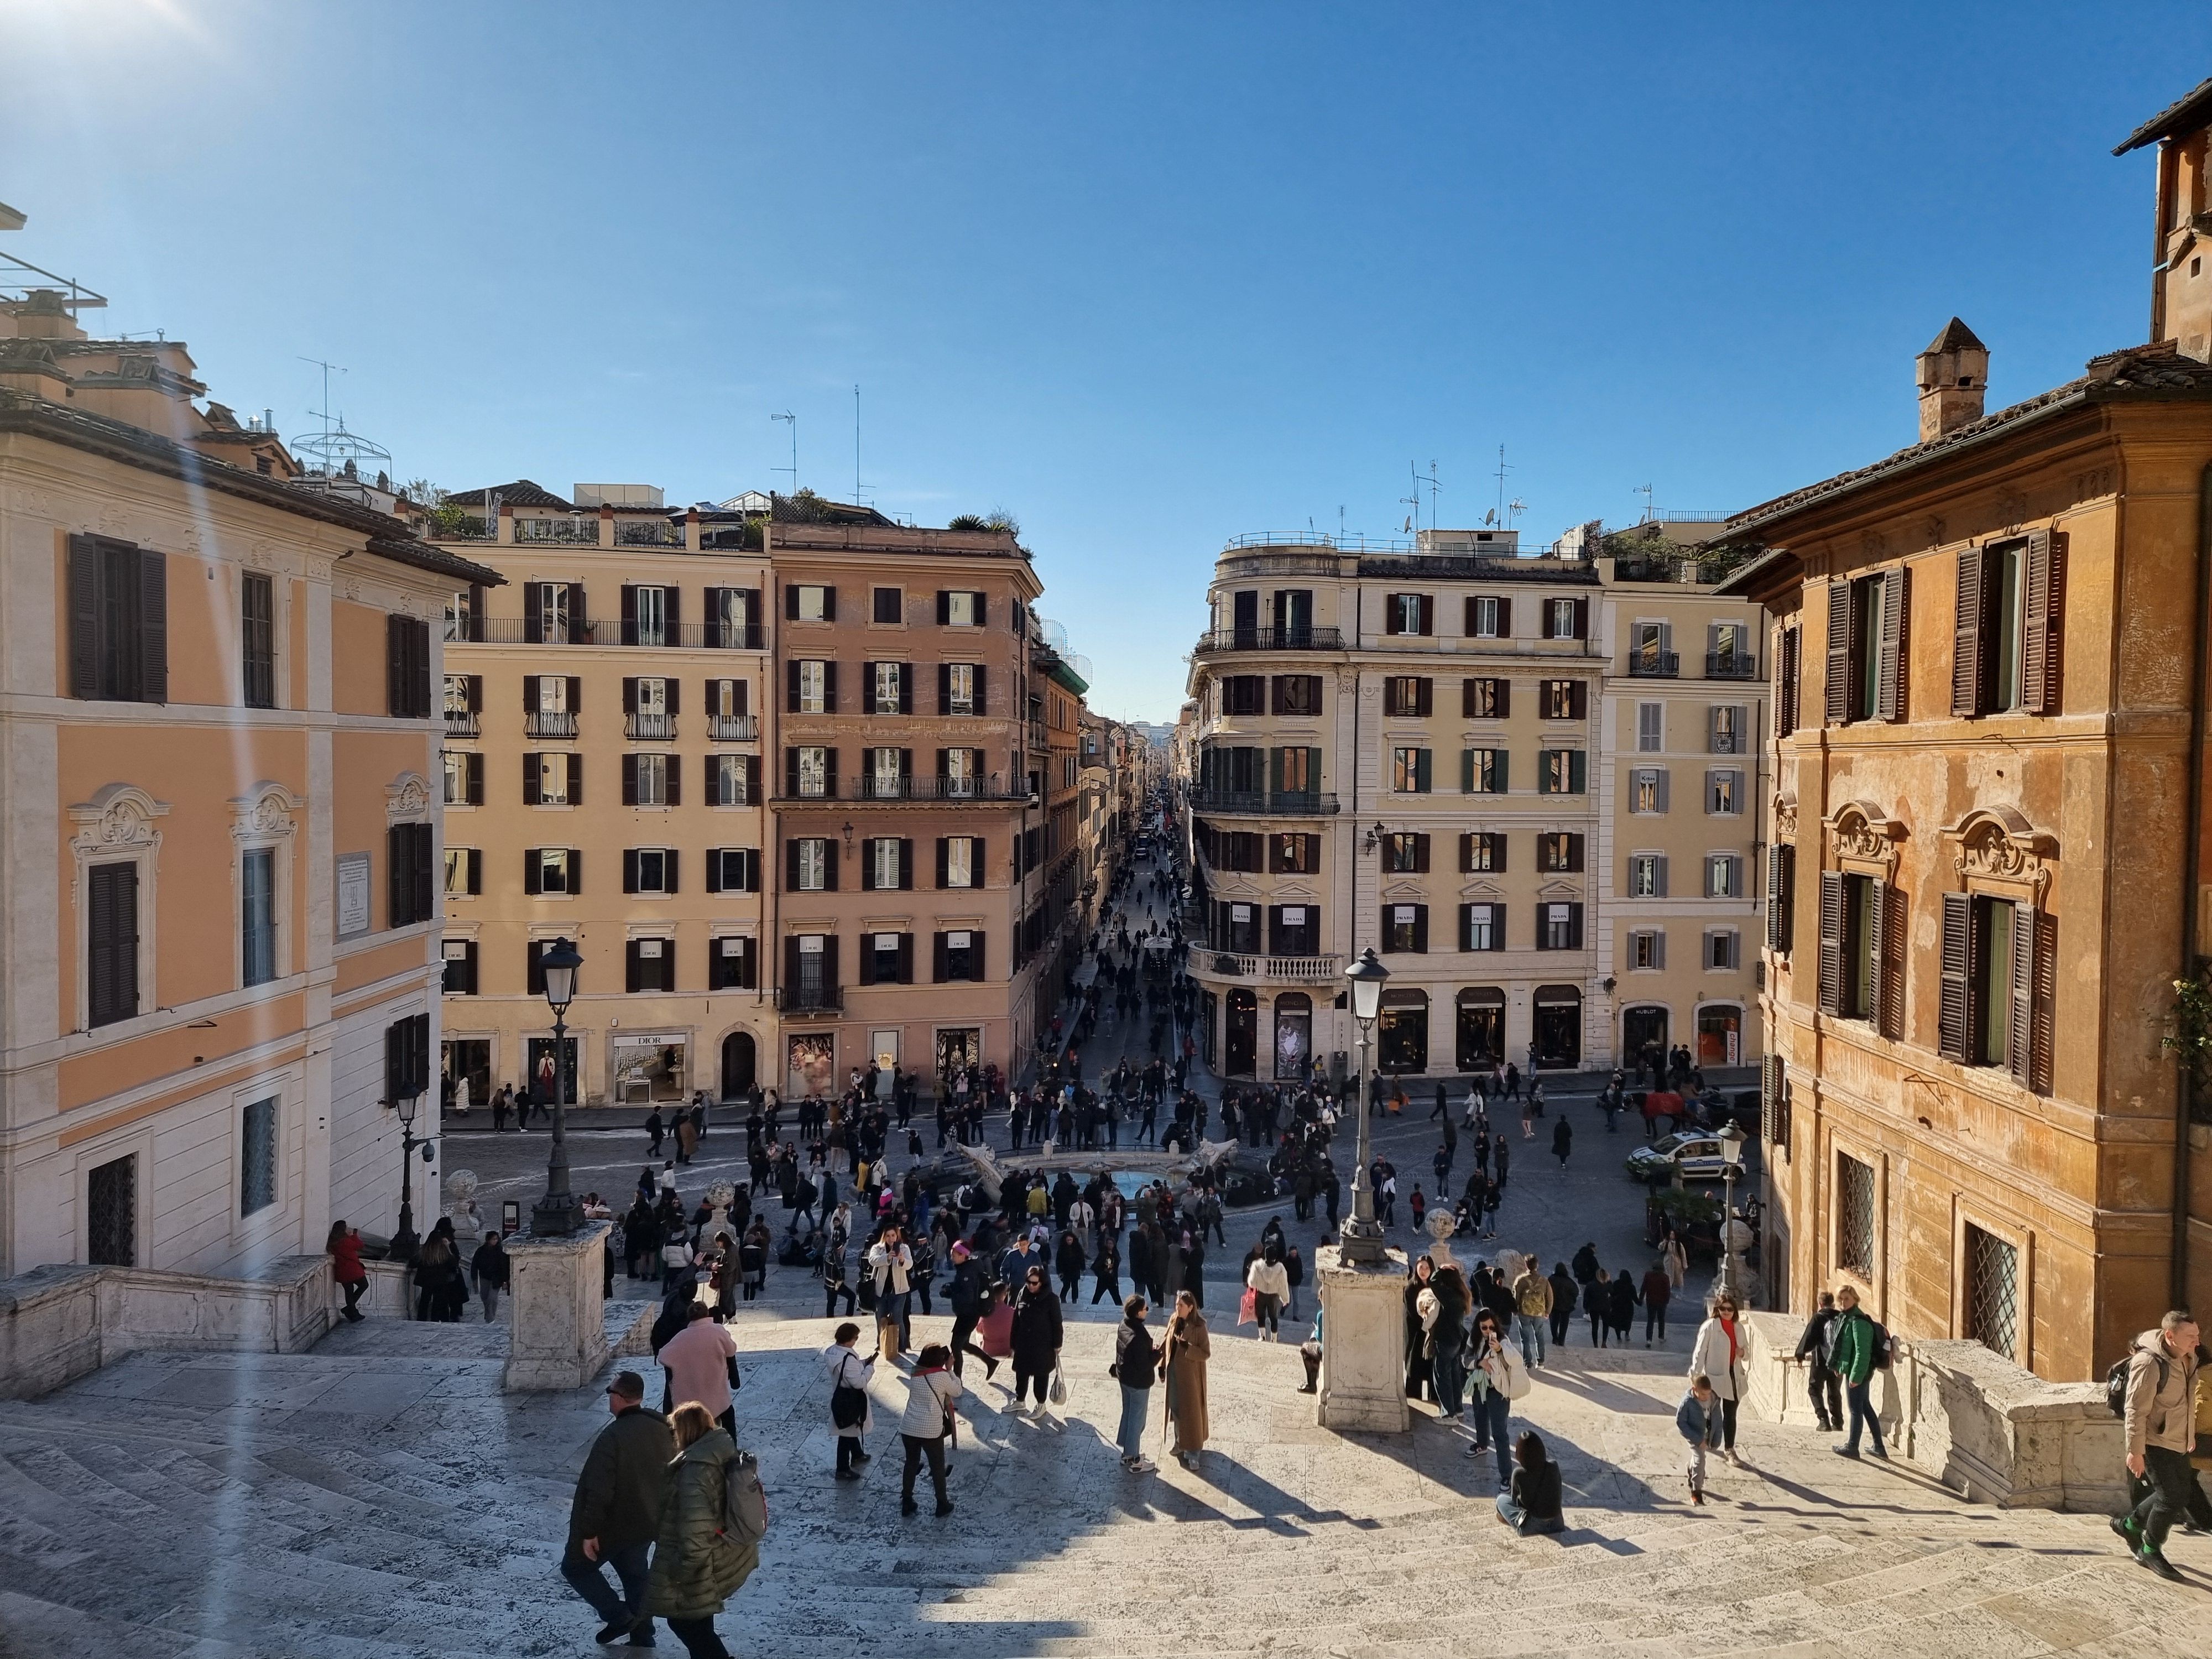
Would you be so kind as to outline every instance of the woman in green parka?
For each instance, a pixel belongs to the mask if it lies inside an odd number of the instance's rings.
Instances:
[[[678,1449],[659,1520],[648,1583],[647,1602],[649,1612],[664,1619],[693,1659],[731,1659],[714,1627],[714,1616],[758,1565],[757,1546],[738,1541],[723,1531],[724,1496],[729,1467],[738,1448],[702,1404],[688,1401],[676,1409],[669,1424]]]

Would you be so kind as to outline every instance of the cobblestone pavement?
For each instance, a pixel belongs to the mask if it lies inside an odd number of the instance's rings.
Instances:
[[[1072,1324],[1063,1360],[1071,1399],[1043,1423],[1010,1416],[1006,1388],[975,1378],[951,1477],[954,1516],[899,1517],[892,1433],[904,1384],[890,1365],[876,1368],[874,1460],[860,1483],[834,1483],[820,1322],[750,1308],[733,1328],[745,1352],[739,1434],[762,1456],[773,1522],[761,1568],[721,1620],[735,1652],[813,1659],[1266,1654],[1272,1659],[1429,1659],[1441,1652],[1638,1659],[1680,1654],[2111,1656],[2202,1651],[2212,1545],[2172,1540],[2190,1588],[2168,1587],[2127,1562],[2100,1518],[1966,1506],[1911,1470],[1828,1456],[1826,1436],[1747,1422],[1744,1470],[1716,1468],[1709,1509],[1686,1505],[1670,1412],[1680,1384],[1673,1357],[1577,1350],[1540,1373],[1524,1408],[1565,1467],[1570,1531],[1522,1540],[1495,1522],[1488,1463],[1463,1457],[1460,1434],[1424,1415],[1406,1437],[1338,1437],[1316,1427],[1294,1347],[1219,1341],[1209,1380],[1215,1437],[1196,1471],[1128,1475],[1109,1440],[1117,1409],[1107,1327]],[[514,1397],[497,1393],[499,1328],[370,1321],[301,1356],[137,1355],[40,1402],[0,1406],[0,1656],[381,1659],[426,1655],[584,1655],[595,1620],[556,1578],[570,1482],[605,1409],[592,1392]]]

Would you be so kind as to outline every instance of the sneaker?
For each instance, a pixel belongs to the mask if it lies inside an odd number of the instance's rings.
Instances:
[[[1834,1455],[1856,1461],[1859,1459],[1861,1455],[1856,1449],[1847,1446],[1831,1447]]]
[[[1705,1493],[1701,1491],[1693,1491],[1691,1494],[1691,1500],[1693,1505],[1702,1507],[1705,1504]]]
[[[1884,1447],[1877,1445],[1873,1449],[1872,1455],[1878,1460],[1885,1462],[1890,1461],[1890,1456]]]
[[[625,1620],[620,1622],[605,1624],[595,1635],[594,1641],[600,1645],[611,1645],[627,1639],[630,1630],[629,1621]]]
[[[2134,1553],[2137,1563],[2163,1578],[2171,1582],[2185,1582],[2183,1576],[2160,1552],[2139,1548]]]
[[[1741,1467],[1741,1459],[1734,1449],[1730,1448],[1724,1450],[1723,1454],[1725,1462],[1735,1467]]]
[[[903,1499],[901,1505],[901,1515],[910,1516],[919,1513],[919,1504],[911,1498]]]
[[[842,1481],[853,1481],[860,1480],[862,1476],[857,1469],[848,1468],[836,1469],[835,1478]]]
[[[1148,1474],[1157,1472],[1157,1466],[1151,1459],[1140,1456],[1127,1465],[1132,1473]]]
[[[933,1511],[934,1515],[939,1517],[949,1516],[953,1512],[954,1506],[951,1501],[948,1498],[938,1502]]]
[[[1489,1449],[1486,1445],[1477,1443],[1471,1443],[1463,1449],[1463,1455],[1471,1458],[1480,1458],[1489,1455]]]
[[[872,1461],[872,1455],[862,1450],[856,1449],[852,1455],[854,1462],[864,1464]]]

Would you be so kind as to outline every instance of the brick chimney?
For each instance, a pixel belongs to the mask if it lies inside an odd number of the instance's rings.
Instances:
[[[1916,361],[1919,404],[1919,441],[1925,443],[1983,417],[1989,351],[1963,322],[1955,316]]]

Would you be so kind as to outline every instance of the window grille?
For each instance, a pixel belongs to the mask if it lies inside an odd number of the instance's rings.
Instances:
[[[2018,1252],[2014,1244],[1970,1224],[1965,1228],[1966,1328],[1965,1334],[2010,1359],[2018,1353]]]
[[[1837,1213],[1838,1265],[1869,1280],[1873,1277],[1875,1224],[1875,1172],[1871,1167],[1846,1154],[1838,1154],[1836,1196]]]

